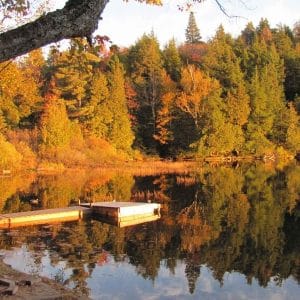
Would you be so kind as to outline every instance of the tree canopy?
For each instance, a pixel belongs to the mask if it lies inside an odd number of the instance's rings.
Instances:
[[[6,31],[0,34],[0,62],[8,60],[27,53],[32,50],[45,46],[45,45],[65,39],[80,37],[86,37],[91,44],[92,41],[91,36],[98,26],[98,22],[109,0],[68,0],[63,8],[47,13],[42,12],[40,17],[33,21],[11,30]],[[30,10],[31,6],[34,2],[33,0],[5,0],[0,2],[0,18],[4,19],[9,17],[14,13],[25,14]],[[164,0],[134,0],[152,5],[163,5]],[[189,8],[192,4],[204,2],[206,0],[186,0],[185,5]],[[214,0],[222,11],[226,13],[224,8],[219,0]],[[183,10],[182,2],[178,1],[179,8]],[[127,2],[130,0],[123,0]]]

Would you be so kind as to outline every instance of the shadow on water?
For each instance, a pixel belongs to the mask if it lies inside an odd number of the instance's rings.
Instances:
[[[97,294],[109,299],[109,294],[124,299],[140,299],[142,294],[159,298],[169,298],[161,295],[171,295],[182,298],[230,298],[234,292],[262,298],[271,298],[273,292],[287,299],[296,299],[299,292],[300,271],[300,166],[295,164],[279,169],[261,164],[253,165],[206,167],[187,174],[156,174],[144,176],[137,176],[128,172],[88,172],[83,170],[59,175],[19,178],[0,178],[0,210],[5,213],[47,208],[65,207],[80,200],[95,202],[115,199],[126,201],[158,202],[162,204],[161,218],[157,221],[124,228],[120,228],[91,219],[63,224],[27,227],[16,230],[2,230],[0,236],[0,249],[5,250],[6,256],[5,261],[22,270],[48,276],[72,288],[77,289],[97,299]],[[134,287],[130,293],[122,293],[126,286]]]

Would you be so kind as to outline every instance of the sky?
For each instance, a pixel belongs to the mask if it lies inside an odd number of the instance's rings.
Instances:
[[[147,5],[130,0],[127,4],[122,0],[111,0],[107,5],[102,16],[97,33],[109,36],[113,43],[122,46],[131,46],[143,33],[150,33],[152,28],[161,45],[165,45],[173,36],[178,43],[182,43],[185,39],[185,31],[188,21],[189,11],[180,12],[177,7],[179,1],[175,0],[164,0],[164,6],[160,7]],[[221,23],[224,27],[225,31],[237,36],[247,23],[251,21],[257,26],[261,18],[267,18],[271,26],[274,27],[278,24],[285,24],[292,28],[295,22],[300,20],[300,0],[220,0],[229,15],[237,15],[237,18],[229,18],[224,15],[213,0],[206,0],[205,2],[194,7],[193,9],[198,27],[203,40],[206,41],[214,35],[216,30]]]
[[[145,33],[149,33],[153,30],[159,41],[162,47],[173,37],[179,44],[185,41],[185,31],[188,21],[189,11],[185,11],[181,12],[177,7],[178,3],[183,3],[188,0],[163,0],[164,6],[153,6],[131,0],[126,3],[122,0],[110,0],[105,8],[96,34],[106,35],[111,39],[112,43],[122,47],[127,47],[133,44]],[[206,0],[202,3],[194,6],[193,9],[198,27],[203,40],[206,41],[213,37],[219,25],[222,24],[226,32],[230,33],[235,37],[244,29],[246,24],[251,21],[257,26],[261,18],[268,18],[271,27],[275,27],[279,24],[284,24],[293,28],[294,23],[300,20],[300,0],[218,0],[222,4],[229,15],[234,15],[239,17],[229,18],[218,7],[215,0]],[[52,10],[63,7],[65,4],[66,0],[46,0]],[[45,0],[33,0],[38,8],[39,3],[45,3]],[[17,20],[25,23],[29,20]],[[15,25],[16,24],[12,24],[12,29]]]

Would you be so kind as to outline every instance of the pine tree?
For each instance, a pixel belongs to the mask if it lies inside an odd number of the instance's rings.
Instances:
[[[289,105],[288,114],[288,125],[286,133],[286,147],[294,154],[295,154],[300,151],[300,117],[292,104]]]
[[[172,80],[178,82],[180,79],[180,73],[182,64],[181,61],[177,47],[174,39],[171,39],[164,49],[163,54],[164,62],[164,66],[167,72],[170,76]]]
[[[272,40],[272,34],[271,29],[269,23],[267,19],[261,18],[263,19],[261,19],[256,31],[257,32],[260,39],[267,43],[271,42]]]
[[[252,45],[252,44],[254,40],[255,33],[255,29],[252,22],[249,22],[246,26],[244,30],[241,33],[241,37],[245,45],[248,46]]]
[[[260,75],[257,69],[253,77],[249,88],[249,92],[251,101],[251,112],[247,126],[247,130],[246,134],[247,140],[246,148],[250,153],[259,154],[259,155],[273,150],[274,146],[267,137],[270,133],[273,125],[273,116],[268,104],[268,99],[265,86],[261,79]]]
[[[186,43],[189,44],[199,43],[201,41],[201,37],[200,32],[197,25],[194,14],[191,10],[189,17],[188,24],[188,25],[186,29]]]
[[[113,113],[109,97],[109,91],[107,79],[103,73],[98,70],[98,71],[94,73],[92,80],[90,84],[90,98],[88,104],[88,111],[87,116],[84,122],[84,125],[89,132],[99,138],[108,139],[109,127],[113,119]]]
[[[110,70],[109,79],[110,103],[110,107],[112,115],[112,121],[109,125],[109,129],[108,136],[110,142],[118,149],[120,149],[126,152],[130,152],[134,137],[132,132],[131,127],[126,101],[125,87],[124,74],[124,70],[122,65],[115,54],[111,59],[109,63]]]
[[[71,119],[85,117],[86,109],[89,99],[90,82],[92,82],[93,71],[99,64],[100,58],[91,51],[94,49],[87,50],[86,41],[79,39],[75,39],[71,41],[70,48],[59,56],[56,62],[55,71],[54,69],[57,86],[61,92],[61,96],[65,101],[69,116]]]
[[[135,89],[137,93],[136,99],[139,107],[137,113],[138,126],[137,131],[136,143],[139,147],[144,148],[150,153],[155,153],[157,144],[154,138],[156,131],[156,125],[157,113],[161,105],[163,68],[162,57],[159,47],[159,43],[153,33],[149,35],[143,35],[129,51],[129,56],[128,58],[130,75]]]
[[[221,96],[223,100],[223,112],[226,119],[228,130],[231,134],[237,138],[237,142],[235,145],[240,147],[232,150],[239,151],[242,145],[243,130],[242,126],[247,123],[250,110],[249,104],[250,100],[246,88],[246,84],[240,64],[240,60],[236,55],[234,49],[234,43],[232,37],[224,32],[223,26],[220,26],[211,42],[208,45],[208,52],[204,59],[204,63],[205,67],[211,76],[215,77],[220,82],[222,89]],[[226,146],[226,152],[229,152],[230,147]]]

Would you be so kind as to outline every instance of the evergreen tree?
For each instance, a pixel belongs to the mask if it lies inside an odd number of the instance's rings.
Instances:
[[[57,86],[61,92],[61,97],[65,100],[68,112],[70,118],[84,118],[88,111],[86,107],[89,103],[89,98],[90,82],[92,82],[93,71],[95,67],[99,65],[100,58],[92,52],[92,49],[87,50],[87,42],[81,39],[75,39],[71,41],[70,48],[59,56],[56,61],[55,71],[55,77],[57,82]]]
[[[90,84],[90,97],[88,105],[88,113],[84,125],[89,132],[96,136],[104,139],[108,139],[109,127],[112,122],[113,118],[113,112],[110,101],[108,84],[106,76],[98,70],[94,74],[92,80]]]
[[[112,116],[112,121],[109,125],[109,129],[108,136],[110,142],[118,149],[128,152],[131,150],[131,146],[133,142],[134,137],[132,132],[126,100],[125,87],[124,74],[124,70],[117,56],[115,54],[111,59],[109,63],[110,70],[109,79],[109,90],[110,94],[109,99]]]
[[[157,113],[161,105],[163,68],[162,57],[159,47],[159,43],[153,33],[149,35],[143,35],[129,51],[129,70],[132,81],[137,94],[136,97],[138,105],[137,116],[138,123],[136,143],[139,147],[146,149],[146,152],[155,153],[157,144],[154,138],[156,130]]]
[[[255,29],[252,22],[249,22],[246,26],[244,30],[242,31],[241,36],[242,39],[245,45],[248,46],[252,45],[253,41],[254,41],[255,33]]]
[[[254,76],[253,76],[249,90],[251,102],[251,112],[248,124],[247,125],[247,149],[252,153],[260,154],[272,151],[274,147],[270,141],[267,137],[270,133],[273,125],[273,116],[269,106],[266,88],[260,77],[258,70],[257,69]]]
[[[178,50],[174,39],[171,39],[164,49],[163,54],[164,62],[164,66],[167,72],[170,76],[173,81],[177,82],[180,80],[180,76],[181,66],[182,65]]]
[[[243,130],[242,126],[247,123],[250,110],[249,101],[249,97],[247,93],[245,80],[244,79],[244,75],[241,69],[240,60],[236,55],[233,48],[234,44],[231,36],[225,33],[223,27],[220,26],[215,36],[208,45],[208,52],[204,59],[204,65],[210,75],[216,78],[220,82],[222,89],[221,97],[222,97],[224,103],[223,112],[227,120],[229,128],[228,129],[233,136],[239,137],[239,141],[235,144],[241,146],[236,150],[240,150],[242,143],[241,139],[243,136]],[[226,147],[227,151],[231,147]]]
[[[300,117],[299,115],[292,104],[289,105],[288,114],[288,125],[286,133],[286,145],[287,149],[291,151],[294,155],[295,154],[300,151]]]
[[[257,32],[260,39],[267,43],[271,42],[273,37],[272,38],[272,34],[270,26],[268,20],[266,18],[262,18],[259,23],[258,28],[257,26],[256,32]]]
[[[189,17],[188,24],[188,25],[186,29],[186,43],[189,44],[199,43],[201,41],[201,37],[200,32],[197,25],[194,14],[191,10]]]

